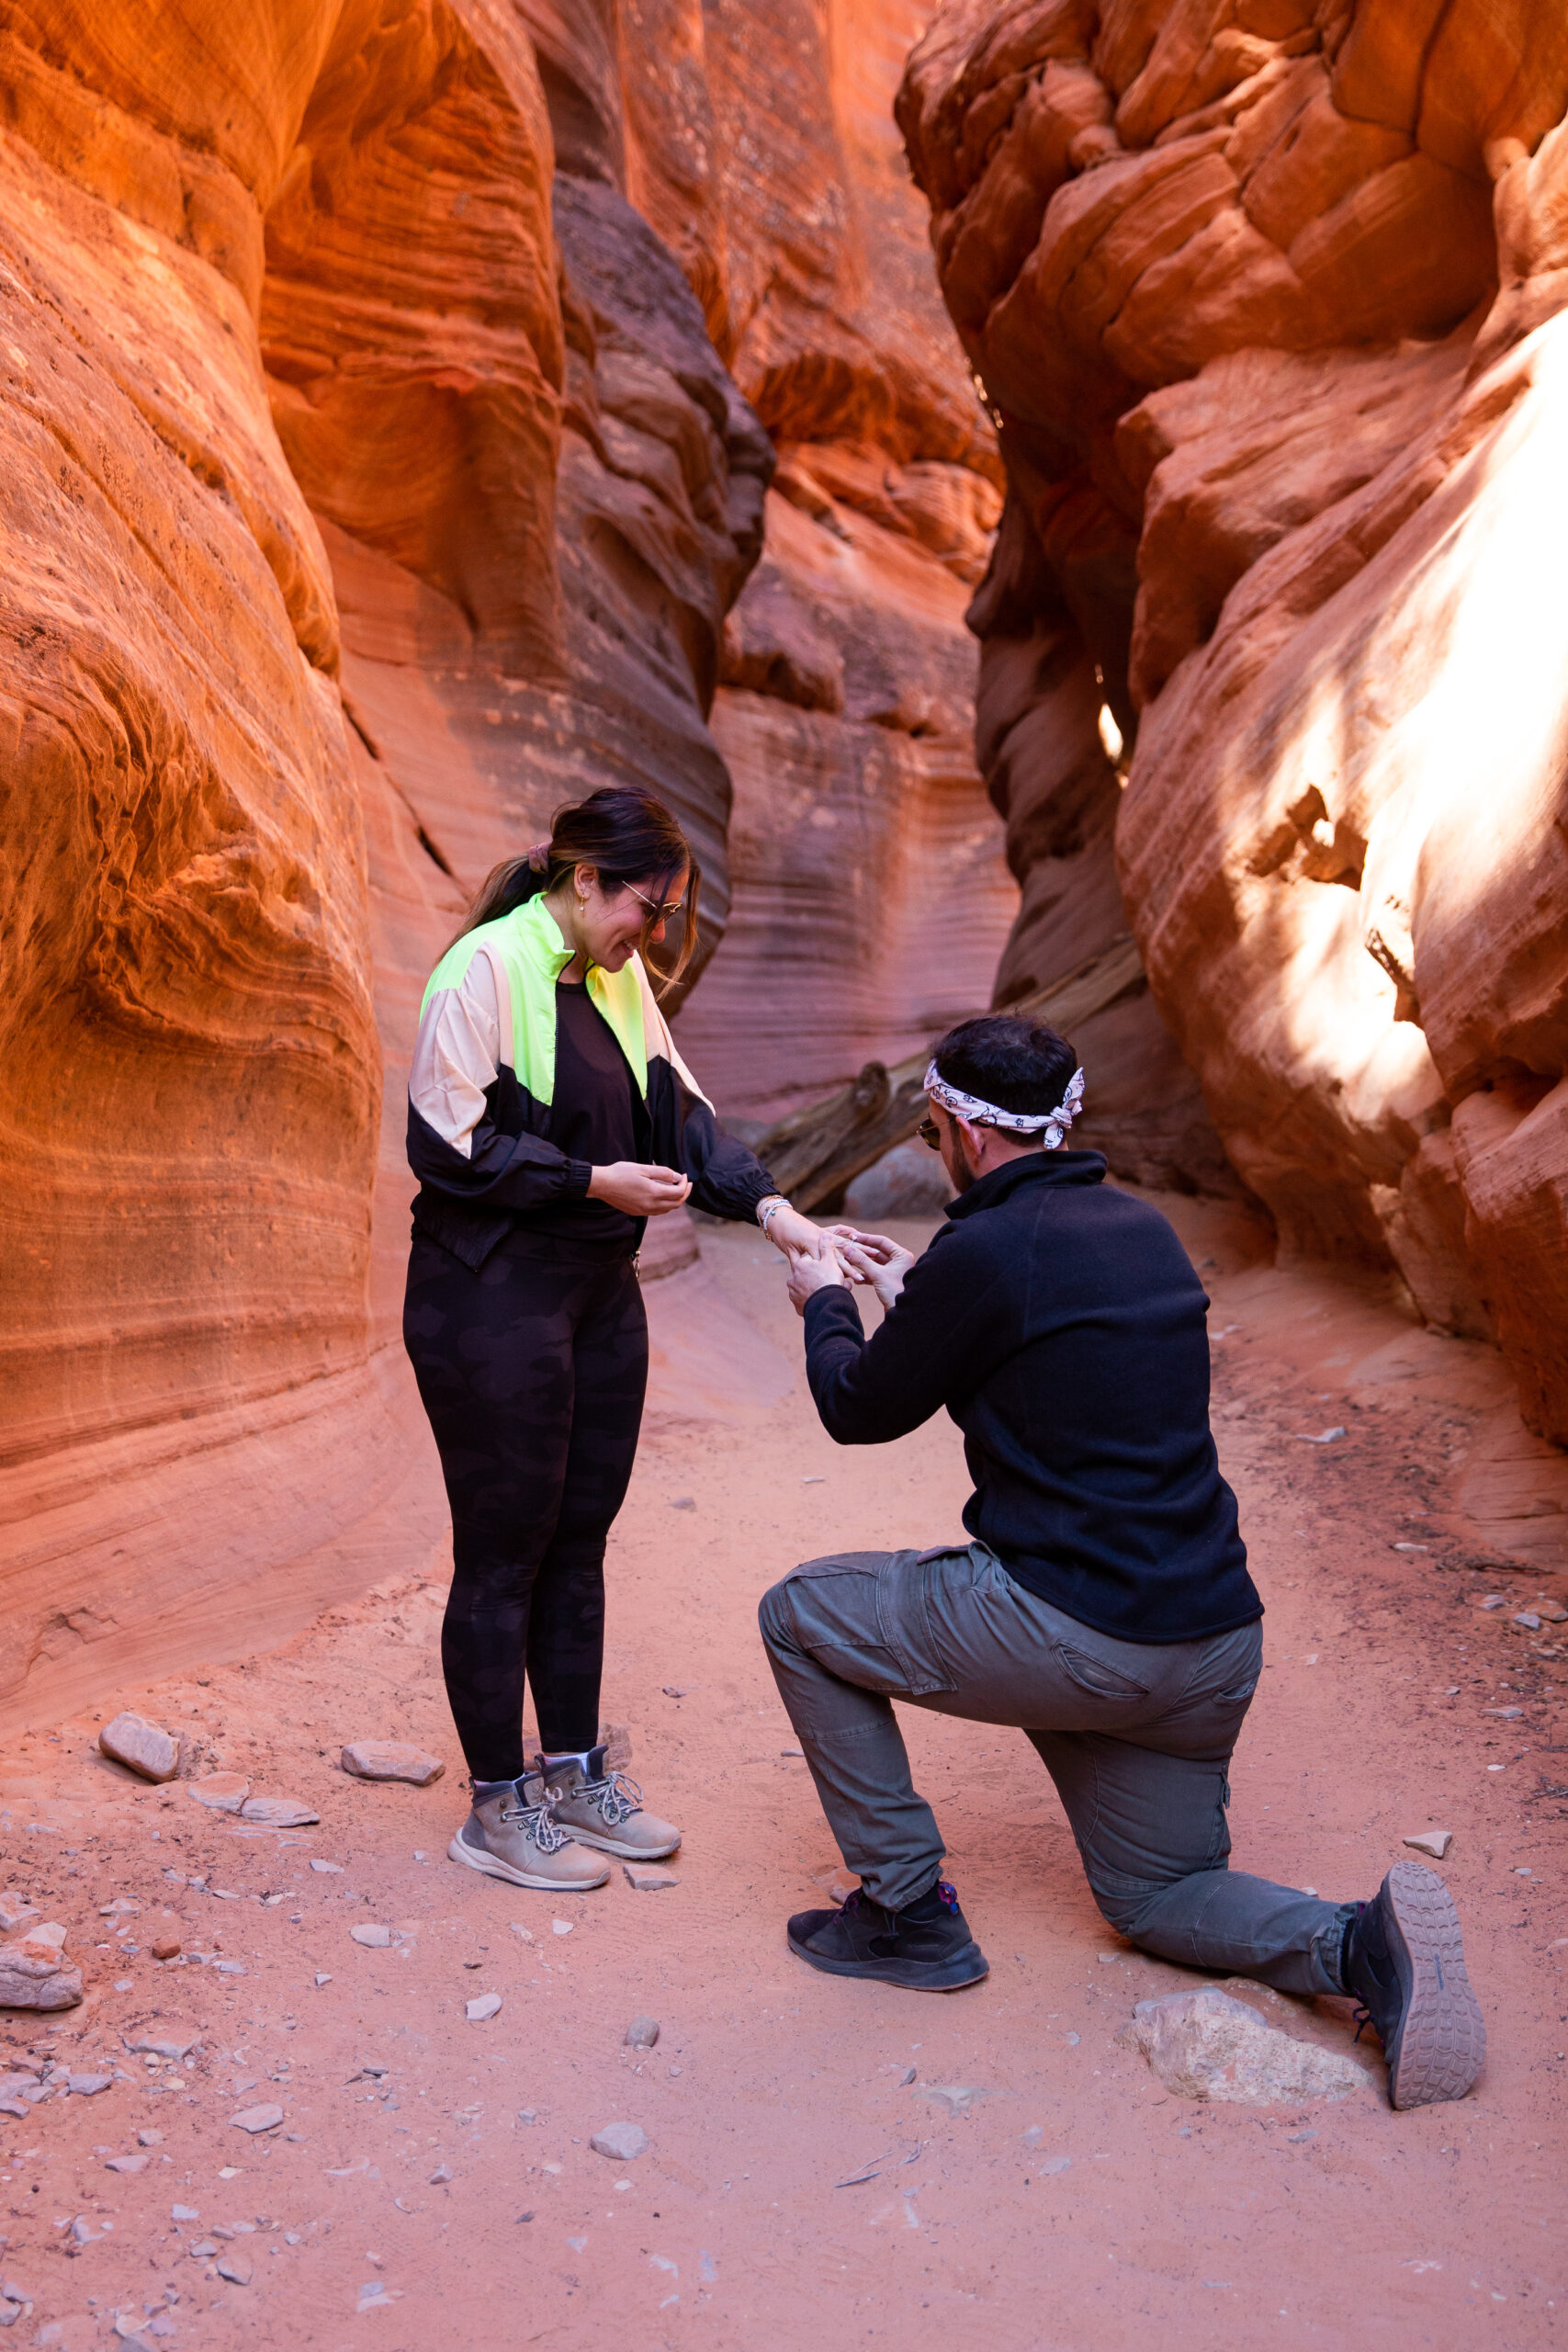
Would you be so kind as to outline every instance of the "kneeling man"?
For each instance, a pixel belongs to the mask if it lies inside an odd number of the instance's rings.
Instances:
[[[773,1668],[842,1855],[862,1886],[840,1910],[802,1913],[789,1922],[790,1947],[816,1969],[948,1992],[984,1978],[987,1964],[941,1870],[944,1845],[931,1807],[915,1791],[891,1700],[1025,1731],[1055,1783],[1100,1910],[1131,1941],[1172,1962],[1256,1977],[1283,1991],[1358,1997],[1382,2040],[1395,2107],[1462,2096],[1483,2057],[1483,2023],[1465,1971],[1457,1917],[1442,1879],[1411,1860],[1396,1863],[1371,1901],[1335,1903],[1228,1869],[1229,1761],[1260,1672],[1262,1611],[1209,1426],[1208,1300],[1172,1227],[1152,1206],[1106,1184],[1099,1153],[1061,1148],[1084,1085],[1072,1047],[1043,1024],[1001,1014],[965,1022],[942,1039],[928,1071],[925,1139],[938,1148],[957,1193],[945,1225],[918,1261],[888,1240],[840,1228],[841,1255],[888,1309],[871,1341],[831,1257],[793,1261],[790,1294],[804,1315],[808,1379],[824,1427],[841,1444],[886,1442],[946,1408],[963,1430],[974,1490],[963,1515],[972,1541],[919,1552],[844,1554],[805,1563],[764,1596],[760,1621]],[[990,1792],[998,1834],[1011,1832],[1009,1778]]]

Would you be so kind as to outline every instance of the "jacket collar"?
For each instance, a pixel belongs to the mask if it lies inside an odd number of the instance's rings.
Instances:
[[[1108,1169],[1104,1157],[1097,1151],[1083,1149],[1032,1152],[1003,1163],[977,1181],[969,1190],[949,1204],[945,1214],[951,1219],[962,1218],[1003,1204],[1025,1186],[1081,1187],[1101,1183]]]
[[[542,895],[526,901],[511,916],[518,936],[537,967],[547,976],[552,987],[575,953],[566,943]]]

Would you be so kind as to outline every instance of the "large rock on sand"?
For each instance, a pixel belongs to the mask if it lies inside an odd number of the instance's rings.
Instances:
[[[102,1753],[152,1782],[164,1782],[175,1778],[179,1769],[181,1740],[137,1713],[127,1711],[118,1715],[100,1729],[97,1744]]]
[[[80,1970],[66,1963],[63,1950],[66,1930],[57,1924],[41,1922],[15,1939],[0,1944],[0,2007],[49,2012],[76,2007],[83,1999],[83,1981]]]
[[[1154,2070],[1173,2094],[1191,2098],[1264,2105],[1341,2098],[1367,2086],[1366,2073],[1355,2061],[1269,2026],[1253,2007],[1213,1985],[1137,2003],[1132,2021],[1117,2039],[1143,2050]]]

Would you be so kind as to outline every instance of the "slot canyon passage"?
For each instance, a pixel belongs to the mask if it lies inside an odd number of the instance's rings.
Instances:
[[[1568,2307],[1561,2222],[1568,1791],[1568,615],[1554,560],[1568,531],[1568,17],[1551,0],[7,0],[0,6],[4,996],[0,1508],[0,1986],[62,1929],[74,2004],[0,2007],[0,2327],[68,2352],[130,2346],[547,2345],[1109,2346],[1544,2346]],[[650,1801],[685,1826],[672,1886],[566,1897],[503,1888],[446,1861],[465,1797],[437,1651],[451,1542],[436,1460],[396,1334],[408,1232],[403,1100],[421,989],[483,874],[598,783],[647,783],[681,815],[705,868],[703,941],[674,1035],[725,1118],[749,1139],[912,1056],[961,1013],[1061,988],[1089,1081],[1081,1138],[1172,1219],[1209,1292],[1216,1439],[1267,1606],[1264,1677],[1235,1759],[1235,1863],[1348,1901],[1438,1827],[1490,2040],[1468,2098],[1397,2115],[1349,2006],[1229,1983],[1296,2070],[1257,2099],[1189,2097],[1125,2038],[1137,2001],[1209,1981],[1140,1954],[1099,1918],[1050,1784],[1022,1735],[904,1714],[991,1976],[945,2002],[819,1976],[789,1957],[782,1921],[841,1874],[755,1633],[757,1596],[797,1558],[955,1536],[968,1481],[946,1419],[886,1448],[837,1450],[816,1421],[777,1258],[754,1230],[667,1218],[645,1251],[653,1379],[637,1474],[611,1540],[605,1713]],[[849,1211],[921,1247],[941,1214],[919,1148],[900,1143],[851,1184]],[[98,1751],[99,1727],[129,1709],[174,1734],[178,1777],[153,1786]],[[412,1741],[446,1765],[423,1788],[341,1769],[356,1740]],[[590,2144],[615,2120],[647,2136],[627,2160]]]

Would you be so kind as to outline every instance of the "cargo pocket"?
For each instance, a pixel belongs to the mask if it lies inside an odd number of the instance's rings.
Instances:
[[[924,1696],[957,1687],[940,1657],[933,1638],[928,1598],[932,1562],[907,1549],[888,1555],[876,1579],[878,1620],[883,1642],[898,1665],[905,1690],[912,1696]]]

